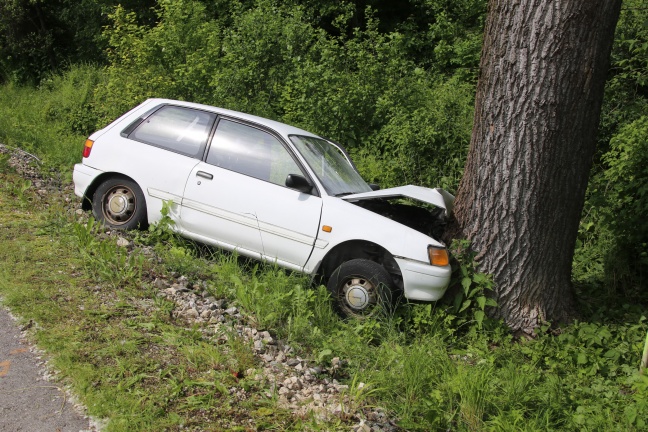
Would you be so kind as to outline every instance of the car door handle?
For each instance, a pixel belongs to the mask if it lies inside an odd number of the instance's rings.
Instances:
[[[201,177],[206,179],[211,180],[213,179],[213,175],[209,173],[202,171],[197,171],[196,175],[197,177]]]

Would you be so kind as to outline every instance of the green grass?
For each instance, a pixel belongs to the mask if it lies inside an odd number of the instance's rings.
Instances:
[[[442,302],[431,305],[405,305],[383,319],[343,322],[332,313],[325,288],[311,287],[308,279],[274,267],[251,262],[177,238],[159,225],[146,233],[133,233],[136,249],[128,255],[90,223],[79,223],[64,199],[76,199],[63,193],[39,198],[30,182],[8,172],[6,157],[0,159],[0,297],[14,312],[37,323],[34,336],[93,415],[109,419],[107,430],[180,430],[180,425],[197,430],[227,430],[244,425],[261,430],[344,429],[345,416],[332,424],[297,418],[276,406],[276,401],[265,396],[260,383],[236,381],[228,370],[255,366],[250,347],[234,337],[224,346],[207,343],[196,328],[187,328],[169,317],[174,305],[158,297],[150,282],[158,275],[183,274],[193,282],[203,283],[211,293],[241,307],[259,327],[284,339],[301,355],[331,371],[333,377],[349,385],[348,410],[366,404],[382,407],[407,430],[502,430],[506,431],[583,430],[648,430],[648,377],[637,374],[648,323],[644,309],[602,296],[596,284],[579,286],[582,320],[561,329],[542,328],[534,341],[515,341],[500,324],[483,317],[483,294],[491,282],[464,261],[458,277],[466,293],[455,305]],[[85,87],[74,80],[97,79],[92,70],[79,70],[40,90],[5,86],[0,89],[0,140],[38,154],[48,168],[62,167],[60,178],[68,178],[72,163],[78,160],[83,137],[70,119],[83,118],[82,111],[61,109],[48,116],[44,106],[73,106],[74,95]],[[224,389],[238,385],[249,388],[253,395],[244,405],[234,401]],[[163,262],[151,262],[139,248],[151,245]],[[333,365],[335,356],[345,360],[339,368]]]
[[[80,160],[84,141],[88,134],[99,128],[92,113],[91,106],[94,87],[101,78],[100,69],[89,66],[75,66],[64,76],[56,75],[42,82],[41,87],[37,90],[30,87],[23,87],[10,84],[2,86],[0,93],[0,143],[13,147],[17,147],[40,157],[46,169],[53,169],[67,174],[67,168]]]
[[[205,340],[199,331],[171,318],[172,303],[157,296],[150,279],[163,270],[144,260],[127,258],[113,242],[88,233],[91,229],[76,223],[60,201],[43,201],[14,174],[2,173],[0,179],[3,186],[0,196],[0,292],[5,305],[25,320],[32,320],[37,324],[34,337],[38,345],[51,355],[54,366],[87,406],[91,415],[109,420],[106,431],[177,430],[183,425],[186,430],[226,430],[249,427],[262,429],[271,421],[275,430],[304,430],[308,424],[276,406],[275,401],[265,396],[259,383],[245,382],[252,397],[240,404],[229,395],[228,388],[243,385],[230,371],[257,367],[250,346],[232,335],[223,347]],[[257,409],[271,407],[271,415],[253,416]]]

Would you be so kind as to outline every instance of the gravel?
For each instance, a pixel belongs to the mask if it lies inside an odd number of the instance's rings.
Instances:
[[[340,418],[344,420],[356,420],[353,431],[393,431],[400,430],[383,410],[360,405],[349,397],[349,386],[341,383],[333,378],[337,370],[345,365],[345,359],[332,358],[330,368],[324,368],[306,359],[296,355],[291,347],[265,330],[259,329],[249,324],[252,320],[248,320],[238,308],[227,303],[226,299],[216,299],[205,290],[206,282],[200,282],[191,284],[184,276],[172,279],[157,278],[153,283],[159,290],[158,295],[174,302],[177,306],[173,312],[173,316],[193,325],[198,324],[205,338],[216,344],[234,335],[238,336],[252,347],[259,361],[259,368],[246,370],[244,375],[266,385],[266,396],[271,397],[277,395],[280,406],[289,409],[297,416],[304,416],[312,412],[323,419]],[[238,399],[243,400],[248,397],[244,389],[232,387],[229,392]],[[360,391],[368,386],[360,382],[355,391]]]
[[[280,406],[289,409],[297,416],[302,417],[312,413],[322,419],[338,418],[353,424],[350,429],[357,432],[384,432],[401,430],[383,409],[365,404],[351,398],[349,386],[339,382],[333,377],[347,363],[344,359],[332,358],[330,367],[325,368],[295,354],[294,349],[267,330],[255,328],[253,319],[248,319],[243,311],[226,299],[216,299],[206,289],[206,281],[190,283],[186,277],[180,275],[154,279],[153,284],[159,295],[175,303],[176,307],[172,313],[174,317],[191,325],[198,324],[205,339],[219,345],[235,334],[252,347],[259,364],[258,368],[245,370],[245,375],[264,385],[268,397],[277,396]],[[10,154],[8,163],[23,177],[31,181],[38,194],[42,196],[63,191],[65,200],[78,217],[85,218],[85,213],[80,208],[79,200],[73,196],[73,186],[56,179],[43,177],[39,168],[40,160],[35,156],[18,149],[12,149],[0,144],[0,153]],[[133,250],[134,246],[125,234],[114,232],[106,232],[115,238],[117,246]],[[228,390],[235,399],[244,400],[248,398],[247,391],[238,387],[233,387]],[[363,383],[358,383],[354,391],[359,392],[368,387]],[[141,251],[146,255],[154,255],[152,248]]]

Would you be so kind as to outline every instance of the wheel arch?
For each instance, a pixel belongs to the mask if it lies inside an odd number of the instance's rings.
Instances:
[[[82,204],[82,208],[84,211],[88,211],[92,209],[92,201],[95,193],[98,187],[107,180],[113,178],[119,178],[131,181],[139,186],[138,182],[133,179],[133,178],[123,174],[115,172],[104,172],[96,177],[88,187],[84,193]]]
[[[343,263],[355,259],[361,258],[376,262],[385,268],[392,278],[397,289],[403,292],[403,282],[402,273],[393,255],[385,248],[376,243],[366,240],[357,240],[349,240],[336,245],[324,256],[316,272],[316,276],[325,284],[336,269]]]

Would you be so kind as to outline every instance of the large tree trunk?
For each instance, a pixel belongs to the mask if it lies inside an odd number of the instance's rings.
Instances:
[[[564,321],[570,318],[573,306],[571,267],[576,237],[590,169],[613,36],[622,0],[490,0],[476,99],[476,109],[471,144],[464,175],[457,194],[455,210],[457,235],[471,240],[480,270],[494,276],[498,315],[514,330],[530,334],[543,321]]]

